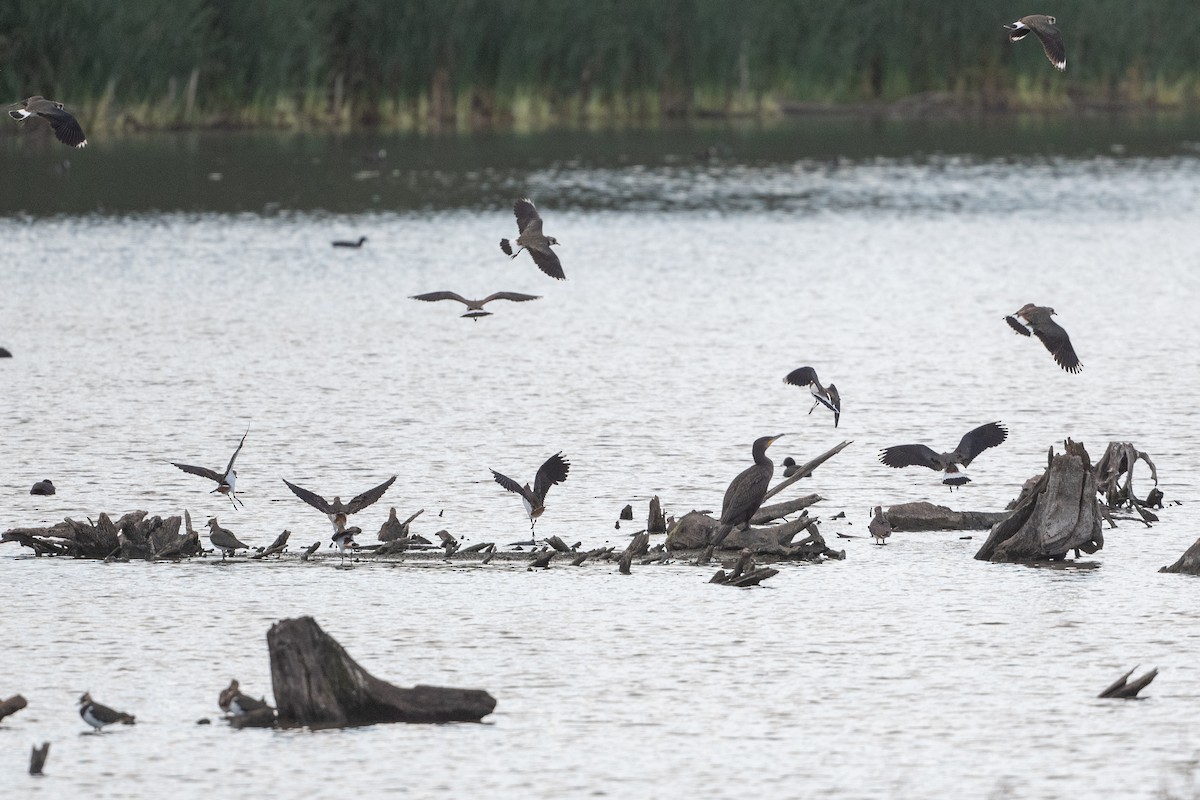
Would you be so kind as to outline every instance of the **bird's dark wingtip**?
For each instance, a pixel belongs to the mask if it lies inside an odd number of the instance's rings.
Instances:
[[[499,245],[502,251],[506,254],[512,256],[512,249],[510,243],[508,239],[501,239]]]

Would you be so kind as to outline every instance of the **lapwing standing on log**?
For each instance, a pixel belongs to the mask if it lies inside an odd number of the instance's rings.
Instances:
[[[567,478],[570,467],[569,463],[559,452],[547,459],[537,471],[532,490],[527,482],[524,486],[512,479],[494,470],[491,470],[495,481],[505,489],[522,497],[525,509],[530,518],[532,531],[538,518],[544,513],[545,508],[544,504],[546,496],[551,486],[564,482]]]
[[[360,546],[354,541],[354,537],[362,532],[360,527],[354,526],[342,529],[333,532],[331,547],[336,547],[340,557],[340,563],[344,563],[344,556],[347,549],[356,549]]]
[[[332,246],[338,248],[361,248],[367,240],[367,236],[361,236],[356,240],[337,240],[332,242]]]
[[[718,527],[709,539],[708,547],[718,548],[730,532],[736,528],[749,526],[752,519],[762,505],[774,473],[774,464],[766,453],[767,449],[784,434],[760,437],[752,444],[752,456],[754,464],[735,477],[728,487],[723,499],[721,516]]]
[[[221,710],[234,716],[242,716],[253,711],[270,707],[263,699],[255,699],[240,692],[238,680],[234,679],[227,688],[220,693],[218,703]]]
[[[792,371],[784,378],[784,382],[788,384],[803,387],[807,386],[814,400],[813,405],[808,413],[812,413],[818,405],[822,405],[833,412],[835,427],[836,428],[840,419],[840,409],[841,405],[840,396],[835,385],[831,383],[828,387],[822,385],[814,368],[810,366],[803,366]]]
[[[1025,16],[1012,23],[1003,26],[1009,31],[1008,36],[1010,42],[1015,42],[1027,37],[1032,31],[1040,41],[1047,58],[1054,67],[1061,71],[1065,71],[1067,63],[1064,44],[1061,33],[1056,25],[1056,17],[1038,14]]]
[[[187,473],[196,475],[214,481],[219,485],[209,493],[220,493],[228,497],[236,510],[239,503],[245,504],[237,497],[236,487],[237,475],[234,469],[234,464],[244,444],[248,432],[248,428],[222,474],[207,468],[172,462],[172,465]]]
[[[967,467],[984,450],[997,446],[1006,440],[1008,431],[1001,422],[992,422],[975,428],[963,436],[955,450],[940,454],[923,444],[912,444],[889,447],[880,452],[879,459],[881,463],[894,468],[920,466],[944,472],[942,483],[949,486],[950,490],[970,482],[970,478],[960,469]]]
[[[1057,313],[1053,308],[1037,306],[1031,303],[1027,303],[1013,315],[1005,316],[1005,321],[1015,332],[1025,337],[1036,336],[1052,355],[1056,363],[1067,372],[1074,374],[1081,370],[1082,366],[1075,352],[1065,329],[1050,318]],[[1024,319],[1024,325],[1016,317]]]
[[[207,524],[210,529],[209,539],[213,546],[221,551],[223,560],[229,555],[234,555],[237,549],[248,549],[248,545],[243,543],[230,531],[219,526],[217,518],[213,517],[208,520]]]
[[[566,280],[559,258],[551,247],[560,244],[554,237],[546,236],[543,232],[543,221],[530,198],[521,198],[514,202],[513,210],[518,224],[519,235],[514,242],[517,246],[515,251],[509,239],[501,239],[500,248],[514,260],[522,249],[528,250],[538,267],[546,274],[558,280]]]
[[[41,96],[33,96],[11,106],[8,113],[14,120],[21,121],[34,117],[44,120],[48,123],[59,141],[74,148],[85,148],[88,142],[80,125],[73,115],[66,111],[62,103],[46,99]]]
[[[385,482],[356,496],[347,503],[343,504],[339,496],[335,496],[332,503],[313,492],[293,484],[285,479],[282,480],[296,496],[304,502],[326,514],[333,526],[335,534],[345,530],[348,516],[363,510],[379,500],[396,479],[395,475]]]
[[[117,711],[104,705],[95,702],[86,691],[79,699],[79,712],[82,719],[95,730],[99,731],[105,726],[116,723],[131,725],[135,724],[135,717],[126,713]]]
[[[464,318],[470,318],[475,320],[493,313],[483,309],[484,305],[495,300],[506,300],[516,302],[525,302],[540,299],[540,296],[504,291],[494,293],[481,300],[470,300],[452,291],[440,291],[411,296],[412,299],[428,302],[435,302],[445,300],[453,300],[463,303],[467,308],[467,312],[460,316]]]
[[[32,486],[30,491],[30,495],[45,496],[52,496],[56,494],[56,489],[51,480],[47,479],[43,479]]]
[[[868,526],[868,530],[876,545],[885,545],[887,539],[892,535],[892,528],[889,522],[883,514],[881,505],[873,508],[873,516]]]

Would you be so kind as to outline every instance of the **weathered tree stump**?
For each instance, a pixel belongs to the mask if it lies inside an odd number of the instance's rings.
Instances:
[[[778,574],[778,570],[773,568],[756,568],[752,553],[748,550],[743,550],[731,572],[727,574],[723,568],[718,570],[710,580],[709,583],[743,588],[760,584],[764,580]]]
[[[300,560],[304,562],[308,561],[311,556],[321,547],[321,543],[319,540],[307,547],[301,555]]]
[[[1158,571],[1161,573],[1178,573],[1194,575],[1200,575],[1200,539],[1197,539],[1173,565],[1163,567]]]
[[[1153,669],[1139,678],[1130,682],[1126,682],[1137,667],[1135,666],[1098,695],[1099,698],[1129,699],[1135,699],[1140,691],[1151,683],[1158,674],[1157,668]]]
[[[27,706],[27,702],[22,695],[18,694],[0,702],[0,720],[17,712]]]
[[[619,515],[619,520],[633,520],[633,509],[631,504],[627,504],[621,511]]]
[[[32,748],[29,772],[30,775],[41,775],[48,756],[50,746],[50,742],[44,742],[40,748],[36,746]]]
[[[985,543],[976,555],[976,559],[997,562],[1016,562],[1060,559],[1073,550],[1081,550],[1090,554],[1103,547],[1103,535],[1095,482],[1085,448],[1067,439],[1065,453],[1055,456],[1051,447],[1049,466],[1041,478],[1006,518],[993,526]]]
[[[659,497],[655,494],[650,501],[648,519],[646,530],[649,534],[666,533],[665,514],[662,509]]]
[[[1131,442],[1110,442],[1105,451],[1095,466],[1093,472],[1098,491],[1105,495],[1107,506],[1114,508],[1127,504],[1138,509],[1147,503],[1139,500],[1134,493],[1133,484],[1133,472],[1136,461],[1143,460],[1149,468],[1156,488],[1158,484],[1157,470],[1151,458],[1144,452],[1137,449]],[[1123,475],[1125,480],[1121,481]]]
[[[336,641],[322,630],[311,616],[279,621],[267,633],[273,688],[281,724],[317,727],[340,727],[388,722],[433,723],[460,721],[478,721],[493,711],[496,701],[485,691],[417,685],[410,689],[400,688],[372,676],[356,663]]]
[[[736,550],[749,549],[757,555],[770,555],[790,557],[793,538],[815,521],[804,513],[795,519],[778,525],[732,530],[720,546],[724,550]],[[666,544],[670,550],[700,550],[706,548],[709,534],[718,527],[718,521],[704,513],[692,511],[683,516],[668,534]]]
[[[527,570],[531,570],[537,568],[544,569],[548,569],[551,561],[558,555],[558,550],[550,549],[545,552],[540,554],[528,565]]]
[[[96,523],[78,521],[68,518],[63,522],[47,528],[29,528],[13,529],[4,533],[0,540],[17,542],[34,550],[37,555],[68,555],[81,558],[116,560],[167,558],[163,554],[194,555],[199,552],[198,545],[193,549],[188,549],[194,540],[180,534],[181,518],[176,515],[165,519],[157,516],[149,517],[147,511],[136,511],[125,515],[114,523],[106,513],[101,513]]]
[[[285,529],[270,545],[261,551],[250,555],[249,558],[254,559],[262,559],[271,555],[283,552],[286,548],[288,540],[290,536],[290,531]]]
[[[562,553],[570,552],[571,549],[558,535],[554,535],[545,540],[555,551]]]

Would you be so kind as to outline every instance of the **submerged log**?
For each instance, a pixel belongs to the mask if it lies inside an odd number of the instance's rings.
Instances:
[[[778,574],[778,570],[773,568],[760,568],[755,565],[752,553],[748,550],[743,550],[731,572],[726,573],[724,569],[719,569],[709,581],[709,583],[743,588],[760,584],[764,580]]]
[[[1010,515],[1004,512],[956,511],[944,506],[922,501],[893,505],[887,509],[886,518],[895,531],[962,530],[979,530],[988,529]]]
[[[30,775],[41,775],[45,764],[50,746],[50,742],[44,742],[40,748],[35,746],[32,748],[29,772]]]
[[[310,616],[283,620],[272,626],[267,635],[274,692],[281,724],[317,727],[340,727],[388,722],[433,723],[460,721],[478,721],[494,710],[496,702],[486,691],[449,688],[418,685],[410,689],[400,688],[372,676],[352,659],[336,641],[322,630]]]
[[[261,559],[274,554],[281,553],[286,549],[287,543],[290,536],[290,531],[285,529],[269,546],[260,551],[250,555],[250,559]]]
[[[787,556],[794,537],[813,523],[813,519],[804,513],[795,519],[778,525],[745,529],[734,529],[721,544],[721,550],[736,550],[749,549],[757,555]],[[718,521],[707,514],[693,511],[681,518],[668,534],[666,544],[669,550],[697,550],[705,548],[711,533],[718,527]]]
[[[260,728],[267,728],[274,727],[277,722],[276,710],[268,705],[263,707],[254,709],[243,714],[230,716],[227,721],[232,728],[239,729],[251,727]]]
[[[311,556],[321,547],[321,543],[319,540],[307,547],[301,555],[300,560],[304,562],[308,561]]]
[[[1055,456],[1051,447],[1049,466],[1043,475],[1006,518],[992,527],[986,541],[976,555],[976,559],[997,562],[1016,562],[1060,559],[1073,550],[1081,550],[1090,554],[1103,547],[1103,535],[1095,481],[1086,452],[1082,445],[1068,439],[1065,443],[1066,452]]]
[[[27,702],[22,695],[18,694],[0,702],[0,720],[17,712],[27,706]]]
[[[666,533],[665,514],[662,509],[659,497],[655,494],[650,501],[648,519],[646,531],[652,534]]]
[[[1194,575],[1200,575],[1200,539],[1197,539],[1173,565],[1163,567],[1158,571],[1161,573],[1178,573]]]
[[[1152,682],[1158,673],[1157,667],[1130,683],[1126,681],[1138,667],[1134,667],[1119,678],[1098,695],[1099,698],[1130,699],[1137,698],[1138,693]]]

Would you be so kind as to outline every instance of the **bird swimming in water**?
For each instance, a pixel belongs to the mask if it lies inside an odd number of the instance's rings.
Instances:
[[[348,516],[363,510],[379,500],[396,479],[395,475],[385,482],[354,497],[346,504],[342,503],[339,496],[335,496],[331,503],[313,492],[298,486],[284,479],[284,482],[295,495],[306,503],[326,514],[334,528],[335,534],[345,529]]]
[[[239,503],[245,504],[237,497],[236,487],[237,475],[233,467],[248,434],[248,427],[237,448],[231,457],[223,473],[219,473],[207,468],[172,462],[172,465],[187,473],[196,475],[214,481],[219,485],[209,493],[220,493],[228,497],[236,510]]]
[[[55,101],[48,100],[41,96],[33,96],[11,106],[8,113],[14,120],[23,121],[30,117],[36,117],[47,121],[58,140],[67,145],[77,148],[85,148],[88,142],[80,125],[73,115],[66,111],[63,104]]]
[[[332,247],[345,248],[361,248],[367,240],[367,236],[360,236],[357,241],[351,240],[337,240],[332,242]]]
[[[1056,313],[1053,308],[1036,306],[1030,302],[1012,315],[1003,318],[1015,332],[1025,337],[1036,336],[1051,354],[1058,365],[1067,372],[1074,374],[1081,370],[1082,366],[1074,350],[1067,332],[1050,318]],[[1022,324],[1016,317],[1024,319],[1026,324]]]
[[[467,306],[467,313],[461,314],[463,318],[477,319],[494,313],[483,310],[483,306],[494,300],[507,300],[517,302],[523,302],[540,299],[539,296],[504,291],[494,293],[481,300],[469,300],[454,292],[448,291],[440,291],[411,296],[412,299],[428,302],[434,302],[444,300],[454,300],[462,303]]]
[[[835,429],[838,425],[841,405],[839,393],[835,385],[831,383],[827,388],[820,383],[815,369],[810,366],[803,366],[792,371],[784,378],[784,382],[788,384],[803,387],[807,385],[814,400],[813,405],[810,409],[809,414],[819,405],[823,405],[834,413]]]
[[[494,470],[491,470],[495,481],[505,489],[521,496],[533,530],[537,519],[545,512],[544,501],[551,486],[565,481],[568,475],[570,464],[559,452],[547,459],[537,471],[532,490],[527,482],[523,487],[512,479]]]
[[[709,547],[718,548],[731,531],[740,527],[748,528],[752,519],[763,503],[774,471],[774,464],[766,454],[767,449],[784,434],[765,436],[754,441],[752,448],[754,464],[735,477],[728,487],[723,499],[720,524],[709,540]]]
[[[94,701],[87,691],[79,699],[79,712],[82,719],[89,725],[97,731],[110,724],[119,723],[130,725],[136,724],[134,716],[126,713],[117,711]]]
[[[1035,34],[1041,43],[1047,58],[1054,67],[1061,71],[1065,71],[1067,63],[1064,44],[1061,33],[1056,25],[1056,17],[1038,14],[1025,16],[1012,23],[1003,26],[1009,30],[1008,38],[1012,43],[1024,38],[1031,32]]]
[[[56,489],[50,479],[44,479],[31,486],[30,495],[45,496],[52,496],[56,494]]]
[[[514,202],[513,210],[518,224],[519,234],[514,243],[518,246],[514,252],[511,241],[503,238],[500,243],[501,249],[512,258],[516,258],[522,249],[527,249],[538,267],[546,274],[558,280],[565,280],[565,275],[558,256],[551,248],[559,243],[555,238],[544,235],[542,228],[543,222],[530,198],[521,198]]]
[[[1006,440],[1008,431],[1000,422],[991,422],[975,428],[963,436],[955,450],[940,454],[923,444],[914,444],[895,446],[881,450],[879,457],[881,463],[894,468],[913,466],[922,466],[935,470],[942,470],[944,474],[942,482],[951,489],[968,483],[971,479],[959,468],[967,466],[986,449],[997,446]]]
[[[210,529],[209,539],[213,546],[221,551],[223,560],[229,555],[235,555],[236,549],[248,549],[249,546],[243,543],[230,531],[219,526],[217,518],[213,517],[208,520],[207,524]]]
[[[799,471],[801,466],[792,457],[788,456],[783,460],[782,465],[784,468],[783,474],[785,478],[791,477]]]
[[[883,514],[881,505],[873,508],[873,516],[868,526],[869,533],[878,545],[886,545],[886,539],[890,537],[892,533],[892,528],[889,522]]]

